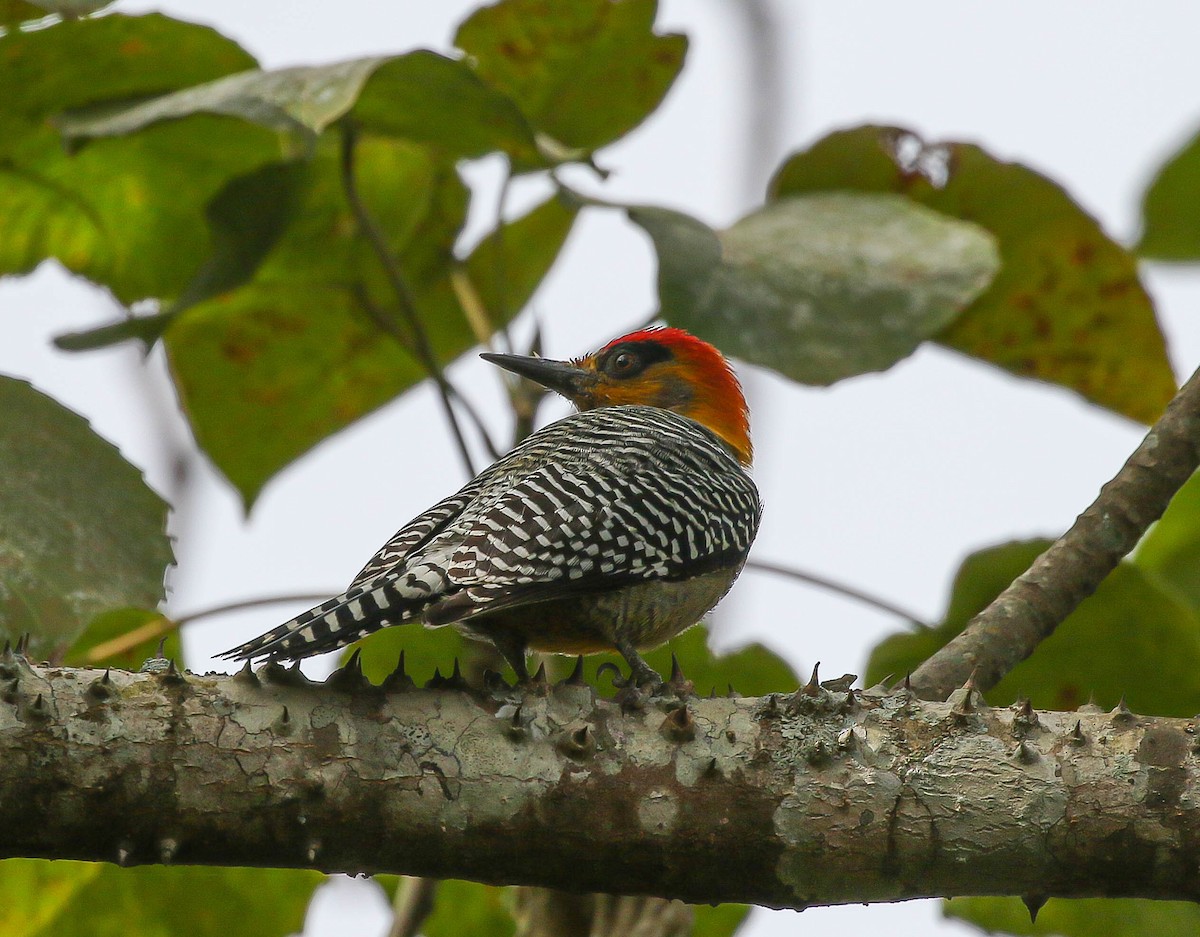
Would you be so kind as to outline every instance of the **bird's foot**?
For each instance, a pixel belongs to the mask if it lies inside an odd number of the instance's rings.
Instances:
[[[614,698],[624,711],[636,711],[644,709],[649,700],[663,694],[666,685],[660,675],[639,659],[642,667],[632,666],[629,677],[623,677],[617,665],[611,662],[602,663],[597,671],[597,679],[607,671],[612,671],[612,682],[618,691]]]
[[[597,668],[597,680],[607,672],[611,672],[613,686],[619,689],[625,689],[634,688],[647,691],[652,695],[660,692],[665,685],[661,676],[656,672],[643,663],[642,668],[632,668],[629,677],[624,677],[618,665],[610,661],[606,661]]]

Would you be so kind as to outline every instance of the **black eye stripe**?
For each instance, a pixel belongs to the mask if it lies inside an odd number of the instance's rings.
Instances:
[[[638,341],[636,342],[622,342],[606,350],[597,361],[597,369],[619,377],[631,377],[642,372],[649,365],[671,359],[672,354],[663,344],[652,341]],[[618,370],[615,366],[616,357],[624,353],[631,355],[634,360],[633,366]]]

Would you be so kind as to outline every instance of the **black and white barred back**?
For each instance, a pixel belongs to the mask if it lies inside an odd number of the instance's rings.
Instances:
[[[723,442],[702,425],[665,409],[628,405],[576,413],[543,428],[467,484],[401,529],[369,562],[346,591],[224,655],[233,658],[299,659],[339,648],[385,626],[418,620],[434,625],[460,622],[515,607],[657,580],[682,580],[743,562],[757,531],[761,509],[756,487]]]

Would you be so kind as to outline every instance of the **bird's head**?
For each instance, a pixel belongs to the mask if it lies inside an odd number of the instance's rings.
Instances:
[[[751,464],[753,452],[749,434],[748,409],[742,389],[728,361],[715,347],[678,328],[653,328],[637,331],[615,339],[595,353],[567,361],[501,354],[483,354],[484,359],[536,382],[566,397],[581,411],[611,406],[637,404],[667,409],[701,423],[724,440],[733,449],[742,465]]]

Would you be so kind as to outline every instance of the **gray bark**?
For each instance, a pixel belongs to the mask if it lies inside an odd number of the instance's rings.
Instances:
[[[397,677],[389,690],[367,687],[353,670],[316,686],[277,666],[242,676],[126,673],[34,666],[10,655],[0,661],[0,855],[119,861],[308,867],[331,871],[404,873],[617,894],[650,894],[696,902],[740,901],[779,907],[977,894],[1100,895],[1200,899],[1200,770],[1192,721],[1086,711],[1073,714],[985,708],[974,691],[960,690],[946,703],[922,702],[906,690],[848,693],[811,684],[791,697],[603,701],[587,686],[519,690],[414,689]]]

